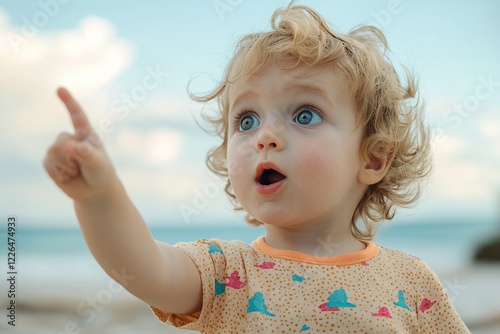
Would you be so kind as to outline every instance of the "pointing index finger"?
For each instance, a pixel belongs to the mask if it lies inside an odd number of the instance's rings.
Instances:
[[[65,105],[70,114],[71,118],[76,134],[83,137],[88,136],[92,132],[92,128],[88,119],[86,115],[80,106],[76,101],[71,95],[67,89],[61,87],[57,90],[57,94],[61,100]]]

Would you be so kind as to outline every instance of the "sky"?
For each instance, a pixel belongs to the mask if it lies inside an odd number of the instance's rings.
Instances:
[[[214,87],[221,76],[239,38],[244,34],[268,29],[273,10],[287,5],[288,1],[241,0],[129,1],[64,0],[10,1],[1,0],[0,7],[0,208],[1,216],[16,215],[21,225],[37,227],[73,227],[77,225],[71,201],[50,180],[42,166],[45,153],[60,132],[72,132],[70,118],[55,93],[58,86],[68,87],[87,113],[95,130],[99,133],[119,175],[132,199],[150,226],[243,225],[242,216],[233,212],[223,190],[223,183],[209,172],[204,162],[207,151],[218,143],[218,138],[209,135],[198,126],[200,110],[215,110],[215,104],[204,105],[191,101],[187,91],[204,92]],[[379,27],[386,35],[390,49],[388,55],[399,71],[406,65],[417,77],[426,107],[426,117],[434,132],[434,170],[417,205],[411,209],[399,210],[396,220],[402,222],[491,222],[499,217],[500,196],[500,2],[494,0],[466,1],[396,1],[304,1],[296,3],[310,6],[320,12],[336,31],[345,33],[356,26],[370,24]]]

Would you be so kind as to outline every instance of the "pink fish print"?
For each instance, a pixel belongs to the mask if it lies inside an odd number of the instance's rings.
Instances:
[[[421,302],[420,307],[419,305],[419,310],[422,312],[424,312],[430,309],[437,301],[432,301],[426,298],[424,298]]]
[[[226,276],[226,280],[227,279],[230,281],[227,283],[224,284],[235,289],[239,289],[243,288],[246,284],[246,282],[242,282],[240,281],[240,277],[238,271],[234,271],[230,276]]]
[[[275,265],[275,263],[273,262],[264,262],[261,264],[254,264],[254,266],[262,269],[273,269]]]
[[[325,312],[329,312],[340,311],[340,308],[334,307],[327,307],[327,304],[329,303],[324,303],[318,306],[319,307],[321,311]]]
[[[380,307],[378,313],[373,313],[372,316],[377,316],[389,318],[393,318],[392,317],[388,308],[384,306],[385,307]]]

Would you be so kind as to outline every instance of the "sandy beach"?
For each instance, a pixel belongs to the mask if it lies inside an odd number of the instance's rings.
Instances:
[[[462,318],[473,334],[500,334],[500,264],[474,263],[453,272],[438,274],[449,295]]]
[[[107,279],[91,285],[78,282],[53,283],[41,282],[19,285],[20,296],[17,302],[16,327],[9,326],[4,315],[0,324],[0,333],[48,334],[101,333],[105,334],[150,333],[196,333],[175,329],[163,324],[157,320],[147,306]],[[500,286],[498,282],[500,275],[500,265],[484,264],[472,264],[454,272],[438,273],[449,294],[462,317],[474,334],[500,334]],[[6,300],[2,298],[2,310],[6,308]]]
[[[39,334],[67,334],[100,333],[106,334],[131,333],[196,333],[189,331],[181,331],[164,324],[157,320],[147,305],[135,298],[123,289],[118,290],[116,285],[111,290],[109,284],[96,286],[73,286],[69,283],[65,286],[49,286],[41,284],[35,287],[25,287],[21,289],[23,297],[19,298],[16,313],[16,327],[8,326],[3,315],[0,327],[0,333]],[[2,310],[6,306],[3,301]]]

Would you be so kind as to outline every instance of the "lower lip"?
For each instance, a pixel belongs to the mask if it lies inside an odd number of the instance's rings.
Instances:
[[[286,180],[286,178],[282,180],[269,185],[263,185],[257,182],[256,184],[258,192],[264,195],[268,195],[273,194],[278,191]]]

